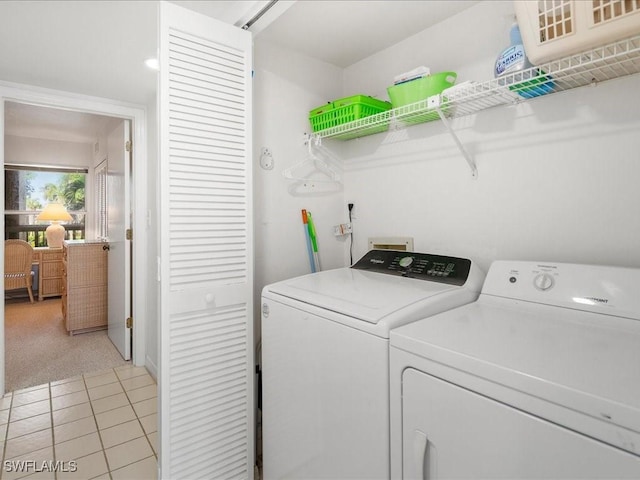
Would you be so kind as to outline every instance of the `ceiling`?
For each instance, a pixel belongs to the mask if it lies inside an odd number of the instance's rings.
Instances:
[[[0,80],[113,99],[143,105],[155,102],[157,74],[144,65],[144,60],[157,55],[157,28],[156,1],[73,0],[57,1],[1,0],[0,5]],[[251,27],[256,42],[271,42],[339,67],[347,67],[473,5],[478,0],[398,0],[376,1],[348,0],[280,0]],[[14,105],[9,107],[5,127],[8,132],[24,135],[31,125],[31,135],[55,135],[55,130],[63,129],[68,141],[95,138],[95,128],[103,119],[97,118],[94,122],[82,114]],[[174,3],[231,24],[242,26],[269,2],[265,0],[223,1],[189,1],[173,0]]]
[[[476,1],[429,0],[425,1],[410,0],[377,1],[315,0],[301,0],[296,2],[265,29],[256,36],[256,42],[265,40],[343,68],[347,67],[403,40],[472,6]]]

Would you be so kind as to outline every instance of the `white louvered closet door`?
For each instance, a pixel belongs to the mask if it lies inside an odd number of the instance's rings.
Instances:
[[[253,393],[254,363],[253,359],[251,193],[251,33],[162,1],[160,9],[160,183],[161,231],[159,267],[161,290],[160,362],[159,375],[160,409],[160,466],[162,479],[218,479],[253,478],[254,450]]]

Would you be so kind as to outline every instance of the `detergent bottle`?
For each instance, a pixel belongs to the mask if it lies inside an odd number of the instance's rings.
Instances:
[[[510,30],[510,46],[503,50],[496,60],[494,70],[494,76],[497,78],[525,70],[521,78],[526,81],[515,84],[509,84],[509,89],[526,98],[542,95],[551,91],[554,85],[550,76],[546,75],[540,70],[533,70],[533,72],[525,72],[533,67],[526,55],[521,36],[518,24],[514,23]],[[508,79],[505,83],[510,83]]]
[[[501,52],[496,61],[494,73],[495,77],[499,77],[506,74],[527,69],[533,67],[526,56],[525,50],[522,41],[518,24],[514,23],[511,28],[510,33],[510,46]]]

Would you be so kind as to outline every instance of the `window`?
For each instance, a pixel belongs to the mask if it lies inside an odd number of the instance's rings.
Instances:
[[[49,223],[36,221],[36,217],[48,203],[58,202],[63,204],[72,217],[72,221],[65,223],[66,239],[85,239],[85,187],[87,170],[13,165],[5,165],[5,239],[18,238],[26,241],[37,247],[46,245],[45,230]]]

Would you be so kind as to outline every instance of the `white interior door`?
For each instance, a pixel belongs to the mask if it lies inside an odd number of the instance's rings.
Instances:
[[[126,327],[126,320],[131,314],[131,275],[131,241],[126,239],[126,232],[130,227],[130,154],[126,146],[130,139],[130,124],[129,120],[123,120],[118,125],[108,136],[107,147],[107,229],[109,245],[108,260],[108,336],[126,361],[131,358],[131,329]]]
[[[255,363],[253,359],[251,197],[251,33],[166,2],[160,2],[160,86],[159,90],[160,150],[160,243],[159,247],[160,315],[160,465],[162,478],[253,478],[254,453],[253,384]]]

